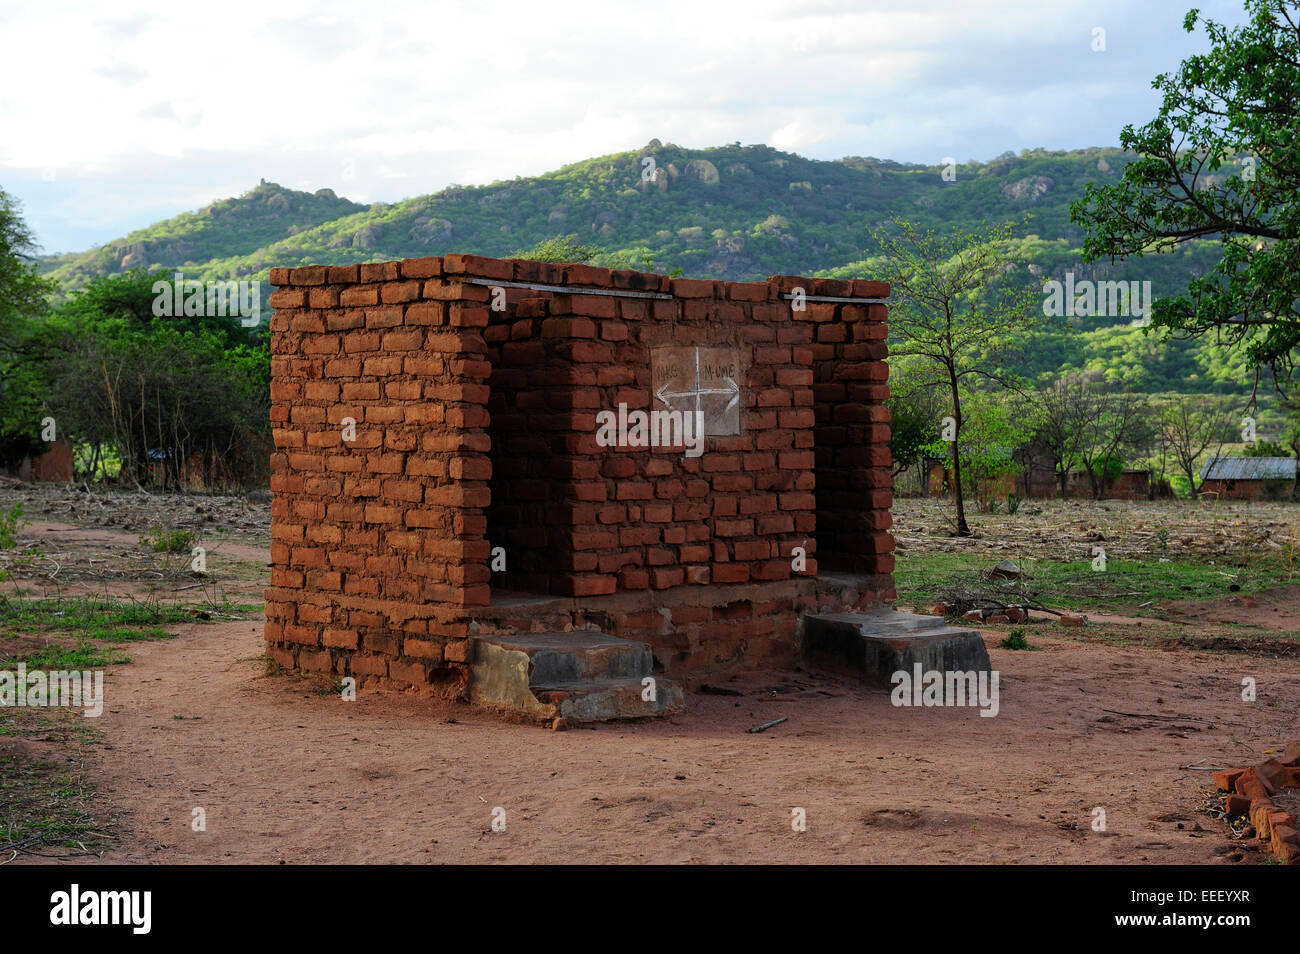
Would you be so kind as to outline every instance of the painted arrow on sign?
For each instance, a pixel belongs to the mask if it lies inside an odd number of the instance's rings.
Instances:
[[[729,377],[724,376],[724,380],[728,386],[724,388],[698,388],[689,391],[667,392],[668,384],[663,385],[655,396],[667,406],[671,406],[669,398],[690,397],[696,397],[709,394],[728,394],[733,395],[725,408],[729,410],[739,402],[740,390],[738,384]]]
[[[687,347],[656,348],[652,352],[653,401],[673,411],[694,415],[704,426],[703,433],[710,436],[727,436],[739,434],[739,407],[741,396],[739,356],[735,350],[725,347]]]
[[[702,412],[700,398],[707,394],[728,394],[732,396],[725,409],[729,411],[738,404],[740,393],[739,385],[730,376],[724,376],[725,388],[701,388],[700,357],[699,348],[694,348],[695,386],[692,390],[673,392],[666,391],[672,385],[665,383],[656,393],[656,397],[667,406],[671,406],[669,398],[686,397],[696,397],[696,412]]]

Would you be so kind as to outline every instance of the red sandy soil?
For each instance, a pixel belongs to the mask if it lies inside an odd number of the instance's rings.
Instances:
[[[1239,623],[1295,633],[1300,631],[1300,586],[1283,586],[1250,596],[1238,595],[1211,601],[1182,601],[1163,605],[1173,618],[1215,623]]]
[[[1300,663],[1269,660],[1266,671],[1248,657],[1127,650],[1038,637],[1040,652],[990,651],[1001,677],[1001,712],[985,719],[974,709],[894,708],[887,694],[829,678],[786,673],[745,680],[746,696],[691,695],[688,713],[660,723],[609,725],[559,733],[507,723],[464,705],[364,690],[354,704],[315,695],[299,679],[260,676],[261,625],[190,626],[177,641],[132,646],[135,661],[111,674],[107,711],[97,724],[110,747],[90,770],[106,808],[121,816],[122,844],[104,855],[108,862],[451,862],[510,861],[1147,862],[1221,862],[1234,848],[1220,824],[1198,813],[1211,773],[1178,768],[1192,762],[1216,768],[1257,761],[1296,734]],[[805,688],[790,701],[764,701],[765,688],[782,682]],[[1260,679],[1259,702],[1241,703],[1239,681],[1246,674]],[[792,807],[806,808],[809,830],[797,834],[789,828]],[[1107,832],[1092,832],[1090,809],[1106,808]],[[192,808],[207,810],[207,832],[190,831]],[[491,810],[506,809],[507,832],[490,832]],[[757,735],[744,729],[783,715],[790,721]],[[1170,721],[1108,714],[1104,709],[1182,717]]]
[[[150,552],[139,543],[139,534],[47,521],[27,521],[22,528],[20,541],[37,540],[42,556],[35,566],[15,571],[25,596],[35,598],[89,595],[138,598],[146,593],[164,599],[200,601],[196,580],[187,574],[191,557],[189,553],[164,555]],[[261,602],[266,583],[264,569],[259,580],[228,576],[226,571],[242,563],[245,569],[265,568],[269,563],[269,548],[244,539],[201,538],[196,542],[205,548],[209,572],[220,581],[219,592],[237,602]]]
[[[102,854],[103,862],[715,862],[1254,863],[1263,859],[1252,842],[1234,841],[1222,823],[1199,813],[1213,784],[1208,768],[1254,764],[1297,736],[1300,660],[1221,652],[1130,648],[1080,643],[1053,626],[1030,627],[1031,652],[1001,651],[991,630],[986,640],[1001,681],[1000,713],[987,719],[974,708],[894,708],[887,692],[823,674],[772,672],[721,684],[744,695],[690,694],[686,713],[664,720],[556,732],[508,722],[467,705],[392,692],[361,691],[356,703],[317,694],[306,679],[264,675],[261,621],[179,626],[175,641],[131,644],[132,663],[109,670],[106,713],[94,725],[104,738],[88,765],[98,816],[117,820],[119,843]],[[1258,702],[1242,702],[1240,684],[1245,675],[1258,679]],[[45,546],[69,533],[45,524],[37,533]],[[806,809],[807,831],[791,831],[791,809]],[[492,810],[504,807],[507,831],[491,832]],[[1092,831],[1094,805],[1106,809],[1106,832]],[[195,807],[206,809],[207,831],[190,830]],[[789,720],[758,735],[744,730],[782,716]],[[132,535],[96,530],[120,543]],[[243,558],[266,557],[254,546]],[[21,857],[14,864],[53,862]]]

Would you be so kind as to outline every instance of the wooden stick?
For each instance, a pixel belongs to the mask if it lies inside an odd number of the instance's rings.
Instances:
[[[789,716],[785,716],[748,729],[747,733],[760,733],[772,727],[788,721]]]
[[[1103,712],[1137,718],[1146,718],[1169,721],[1211,722],[1211,720],[1201,719],[1193,717],[1158,714],[1136,713],[1110,709],[1102,709]]]

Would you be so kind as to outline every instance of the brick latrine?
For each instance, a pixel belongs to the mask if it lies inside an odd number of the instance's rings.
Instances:
[[[379,264],[273,270],[272,419],[274,429],[272,586],[267,592],[267,642],[273,657],[287,667],[460,691],[466,683],[472,636],[501,632],[590,628],[650,643],[659,670],[690,679],[733,667],[793,662],[802,612],[893,601],[884,303],[886,284],[779,277],[758,283],[721,283],[588,267],[451,255]],[[700,457],[676,447],[603,446],[597,438],[600,411],[701,408],[707,434]],[[494,547],[506,568],[493,573]]]

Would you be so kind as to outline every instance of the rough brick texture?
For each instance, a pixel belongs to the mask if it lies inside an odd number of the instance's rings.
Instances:
[[[273,587],[267,591],[267,640],[272,656],[287,666],[452,690],[463,684],[471,624],[494,627],[493,594],[521,593],[573,600],[566,619],[581,626],[583,607],[608,597],[617,609],[586,620],[631,638],[648,638],[683,671],[706,671],[713,661],[764,663],[793,652],[799,611],[813,607],[817,567],[852,572],[865,581],[863,603],[893,601],[884,305],[811,301],[797,308],[785,296],[798,288],[815,297],[885,297],[887,285],[778,277],[763,283],[721,283],[577,266],[451,255],[391,263],[275,270],[272,360]],[[702,457],[686,456],[682,447],[603,447],[596,440],[598,412],[655,407],[651,354],[670,348],[723,349],[738,359],[739,435],[707,437]],[[501,548],[506,570],[492,572],[492,548]],[[493,281],[562,286],[563,291],[518,287]],[[801,573],[791,566],[795,546],[807,553]],[[782,591],[763,601],[763,585]]]

